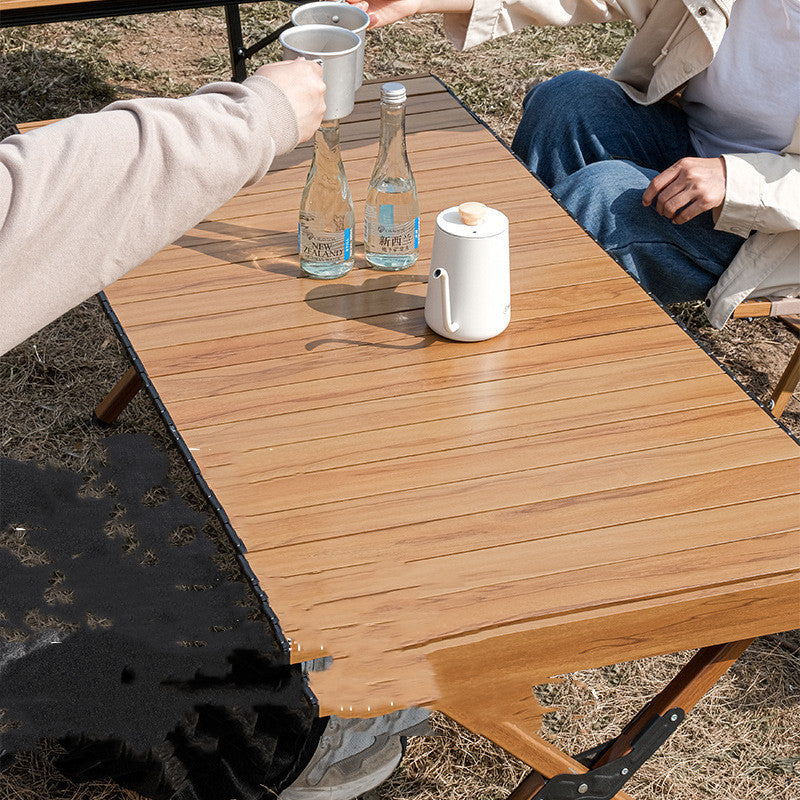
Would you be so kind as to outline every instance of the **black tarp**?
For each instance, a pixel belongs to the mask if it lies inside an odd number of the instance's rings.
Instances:
[[[305,765],[323,726],[301,670],[289,664],[285,643],[265,614],[256,612],[245,580],[229,580],[215,559],[216,546],[202,531],[206,517],[187,505],[167,478],[168,460],[146,435],[125,434],[106,439],[107,458],[92,486],[105,488],[98,497],[87,491],[83,475],[0,458],[0,754],[35,749],[40,738],[56,739],[68,749],[57,766],[75,780],[107,776],[150,797],[183,800],[262,800],[285,786]]]

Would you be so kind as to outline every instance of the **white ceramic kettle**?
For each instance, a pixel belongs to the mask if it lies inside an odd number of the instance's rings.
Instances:
[[[499,335],[510,323],[509,223],[505,214],[479,203],[465,203],[460,206],[448,208],[438,215],[434,237],[425,307],[425,319],[429,327],[442,336],[459,341],[480,341]]]

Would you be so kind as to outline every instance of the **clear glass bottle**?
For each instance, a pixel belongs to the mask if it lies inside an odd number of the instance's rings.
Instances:
[[[379,151],[367,192],[365,214],[365,249],[367,262],[377,270],[394,271],[406,269],[415,263],[418,257],[419,235],[419,204],[415,182],[406,151],[405,130],[405,112],[406,90],[402,83],[386,83],[381,88],[381,119]]]
[[[315,151],[300,204],[298,239],[301,269],[307,276],[323,279],[337,278],[348,273],[353,268],[354,210],[349,187],[342,162],[339,141],[339,120],[323,121],[315,136]]]

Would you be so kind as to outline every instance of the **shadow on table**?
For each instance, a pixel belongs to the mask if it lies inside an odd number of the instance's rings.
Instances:
[[[226,221],[209,221],[203,223],[203,230],[235,238],[210,242],[205,238],[187,233],[175,241],[175,245],[182,248],[191,249],[206,255],[212,254],[222,261],[263,272],[267,272],[286,277],[301,277],[298,255],[287,256],[285,252],[287,241],[296,241],[296,234],[281,230],[251,227]],[[270,253],[271,244],[278,251],[273,257]]]
[[[424,284],[428,278],[422,274],[382,274],[372,277],[373,273],[366,270],[363,253],[356,256],[357,268],[351,275],[367,274],[360,284],[337,282],[322,282],[310,289],[304,299],[311,308],[323,314],[389,331],[407,343],[399,344],[388,342],[342,338],[328,338],[307,342],[306,349],[310,351],[327,344],[348,344],[395,350],[413,350],[427,347],[438,338],[426,328],[422,312],[425,297],[399,290],[402,284]],[[301,277],[298,254],[285,255],[288,232],[251,227],[226,221],[211,221],[204,224],[203,230],[234,238],[213,243],[213,256],[236,265],[285,277]],[[187,234],[176,241],[176,245],[209,255],[210,244],[206,238]],[[275,247],[285,251],[270,257],[270,239],[275,239]]]
[[[340,283],[336,284],[321,284],[309,290],[304,301],[317,312],[389,331],[398,335],[404,342],[411,338],[409,343],[399,344],[388,342],[329,337],[308,342],[304,347],[310,351],[326,344],[348,344],[394,350],[417,350],[430,346],[438,339],[425,325],[422,310],[424,299],[418,295],[399,290],[402,284],[425,283],[426,277],[418,274],[386,274],[375,277],[367,277],[358,285]]]

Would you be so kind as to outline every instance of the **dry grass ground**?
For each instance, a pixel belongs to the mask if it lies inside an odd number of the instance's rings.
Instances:
[[[152,94],[182,95],[210,80],[228,76],[227,48],[221,11],[210,9],[0,32],[0,110],[15,120],[48,118],[97,109],[115,98]],[[769,637],[755,643],[666,745],[631,782],[629,791],[641,800],[711,798],[718,800],[792,800],[800,796],[800,636],[794,631],[780,640]],[[93,405],[128,366],[120,345],[95,300],[86,302],[0,360],[0,449],[11,457],[84,469],[97,454],[104,434],[89,423]],[[504,139],[512,135],[526,85],[571,68],[608,71],[630,33],[626,25],[586,27],[570,31],[528,30],[460,55],[444,41],[437,19],[421,19],[369,35],[367,70],[369,77],[430,70],[441,78]],[[562,682],[537,689],[541,702],[557,707],[545,720],[545,735],[567,751],[577,752],[612,736],[690,655],[678,654],[568,675]],[[435,718],[439,739],[412,741],[404,766],[380,791],[384,800],[494,800],[505,797],[525,772],[525,766],[441,716]],[[694,336],[759,398],[773,385],[797,340],[777,322],[733,322],[721,333],[707,326],[697,305],[689,304],[675,310]],[[0,800],[137,800],[111,784],[72,785],[52,769],[52,748],[46,744],[40,753],[24,758],[0,779]],[[122,417],[121,429],[149,432],[171,453],[174,477],[193,506],[205,506],[148,398],[139,396]],[[269,3],[243,8],[249,38],[254,38],[286,19],[286,6]],[[232,566],[230,547],[213,521],[207,531],[219,544],[221,560]],[[785,416],[787,426],[800,435],[800,403],[794,400]],[[0,113],[0,136],[12,131]],[[277,57],[274,48],[261,56],[265,61]]]

